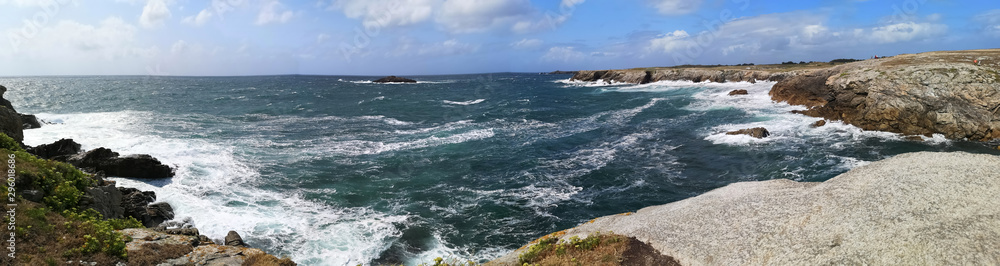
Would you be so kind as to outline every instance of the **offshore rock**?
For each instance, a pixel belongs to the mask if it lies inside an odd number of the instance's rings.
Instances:
[[[416,80],[400,77],[393,76],[390,76],[379,79],[372,81],[375,83],[414,83],[418,82]]]
[[[10,102],[2,97],[7,90],[5,86],[0,85],[0,133],[3,133],[20,143],[23,141],[23,122],[20,114],[18,114]]]
[[[743,129],[725,133],[728,135],[748,135],[752,137],[761,139],[770,136],[770,134],[766,128],[760,127],[756,127],[758,128]]]
[[[919,152],[901,155],[854,169],[824,182],[799,182],[783,179],[732,184],[695,197],[664,205],[648,207],[626,215],[605,216],[567,230],[559,238],[584,237],[595,232],[612,232],[645,241],[662,254],[675,258],[683,265],[931,265],[1000,264],[1000,205],[995,204],[996,191],[1000,191],[1000,178],[990,178],[1000,176],[1000,156],[979,154]],[[497,265],[514,265],[523,248],[494,261]]]
[[[744,95],[748,95],[749,93],[747,90],[743,89],[736,89],[738,90],[734,90],[728,93],[729,96]]]

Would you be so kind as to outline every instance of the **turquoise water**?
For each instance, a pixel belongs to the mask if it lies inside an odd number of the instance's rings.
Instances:
[[[5,96],[22,113],[34,113],[51,124],[25,132],[27,145],[36,145],[71,137],[88,149],[105,146],[124,154],[148,153],[177,168],[177,177],[164,181],[118,179],[119,184],[152,190],[176,208],[179,220],[189,219],[206,235],[219,239],[229,230],[238,230],[252,246],[291,257],[303,265],[339,265],[428,262],[436,256],[478,260],[492,259],[540,236],[598,217],[676,201],[734,182],[786,178],[802,181],[822,181],[861,165],[901,153],[917,151],[961,151],[998,153],[985,144],[930,138],[923,142],[906,141],[896,134],[866,131],[836,122],[820,128],[809,127],[817,119],[789,113],[800,108],[771,102],[766,94],[772,83],[740,83],[718,84],[679,82],[611,86],[567,82],[568,75],[491,74],[417,77],[418,84],[375,84],[363,82],[377,77],[295,76],[225,77],[2,77],[0,83],[10,88]],[[758,126],[768,127],[773,136],[762,140],[723,134],[727,131]],[[734,89],[749,89],[750,96],[732,97],[725,94]]]

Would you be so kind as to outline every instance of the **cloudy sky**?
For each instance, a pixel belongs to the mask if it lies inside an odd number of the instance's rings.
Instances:
[[[919,0],[829,0],[807,1],[720,0],[299,0],[0,0],[0,75],[254,75],[283,74],[368,75],[400,74],[404,75],[601,69],[700,64],[775,63],[785,61],[827,61],[838,58],[856,58],[937,50],[997,48],[1000,43],[1000,3],[995,0],[965,1]]]

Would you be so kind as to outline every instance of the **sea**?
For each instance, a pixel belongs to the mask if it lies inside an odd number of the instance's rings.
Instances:
[[[106,147],[122,154],[149,154],[176,169],[176,177],[160,180],[113,178],[119,185],[157,192],[158,200],[173,205],[178,221],[190,223],[212,239],[222,239],[230,229],[238,232],[249,245],[282,256],[288,256],[301,265],[362,265],[432,263],[437,256],[454,261],[486,262],[537,238],[599,217],[682,200],[736,182],[782,179],[812,182],[823,181],[856,167],[899,154],[920,151],[958,151],[998,154],[995,144],[948,140],[938,134],[918,142],[893,133],[869,131],[835,121],[813,128],[818,119],[790,112],[804,108],[771,101],[768,93],[774,82],[731,83],[661,82],[641,85],[572,82],[569,75],[498,73],[473,75],[415,76],[416,84],[377,84],[369,81],[380,77],[346,76],[297,76],[193,77],[114,76],[0,77],[0,83],[9,89],[5,96],[19,112],[35,114],[44,122],[43,127],[24,131],[26,145],[39,145],[70,137],[87,149]],[[760,139],[725,132],[764,126],[772,136]],[[728,96],[735,89],[746,89],[750,95]]]

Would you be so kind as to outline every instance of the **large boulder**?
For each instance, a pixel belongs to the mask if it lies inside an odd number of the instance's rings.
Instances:
[[[171,220],[175,217],[174,212],[172,206],[165,202],[160,202],[151,204],[146,208],[148,214],[150,218],[148,224],[144,223],[148,227],[154,227],[159,225],[166,221]]]
[[[58,157],[64,158],[63,161],[68,156],[77,154],[81,152],[81,144],[77,143],[71,139],[62,139],[50,144],[44,144],[27,149],[28,152],[42,158],[51,159]]]
[[[18,114],[21,119],[23,124],[22,125],[23,129],[29,129],[40,128],[41,124],[39,120],[38,120],[36,116],[29,114]]]
[[[235,231],[229,231],[224,241],[225,245],[230,246],[234,246],[245,247],[246,245],[241,236]]]
[[[124,217],[125,211],[122,205],[123,196],[120,190],[113,185],[108,185],[106,186],[90,187],[86,189],[80,205],[84,207],[93,209],[102,215],[105,219],[120,218]]]
[[[797,182],[785,179],[736,183],[681,201],[641,209],[634,213],[601,217],[565,231],[559,237],[564,240],[600,232],[612,232],[645,241],[662,254],[675,258],[683,265],[999,265],[1000,263],[1000,205],[995,204],[1000,183],[1000,157],[986,154],[920,152],[901,155],[854,169],[824,182]],[[517,255],[529,249],[525,248],[498,259],[493,265],[517,265]]]
[[[102,147],[90,151],[72,156],[66,161],[78,167],[92,169],[95,171],[103,171],[106,175],[111,176],[141,178],[165,178],[174,176],[173,170],[168,166],[164,165],[157,159],[149,155],[142,154],[119,157],[118,153]]]
[[[414,83],[418,82],[416,80],[400,77],[393,76],[390,76],[379,79],[372,81],[375,83]]]

